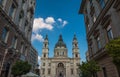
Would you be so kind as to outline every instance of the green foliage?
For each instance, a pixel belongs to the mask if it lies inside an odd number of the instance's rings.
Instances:
[[[81,70],[82,77],[93,77],[91,76],[95,77],[96,72],[100,71],[100,67],[98,65],[95,61],[90,61],[88,62],[82,62],[82,65],[79,65],[79,69]]]
[[[106,50],[111,57],[113,58],[113,62],[116,66],[120,68],[120,38],[115,38],[117,39],[112,40],[107,44],[105,48],[106,48]]]
[[[107,44],[105,48],[106,48],[107,53],[113,58],[113,62],[116,66],[118,71],[119,77],[120,75],[120,37],[118,38],[117,38],[113,40],[112,40]]]
[[[13,65],[12,70],[12,74],[15,76],[19,76],[25,74],[30,71],[31,67],[30,63],[29,65],[27,61],[15,61],[17,62]]]
[[[40,70],[39,69],[35,69],[35,74],[40,75]]]

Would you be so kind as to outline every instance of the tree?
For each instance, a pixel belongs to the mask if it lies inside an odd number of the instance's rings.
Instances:
[[[120,37],[118,38],[117,38],[113,40],[111,40],[108,44],[107,43],[105,47],[107,52],[109,55],[110,56],[113,58],[113,62],[116,66],[118,70],[119,76],[120,77]]]
[[[40,75],[40,69],[35,69],[35,74]]]
[[[26,61],[15,61],[17,62],[13,65],[12,69],[12,73],[14,76],[14,77],[23,75],[24,74],[25,74],[30,71],[31,67],[31,65]]]
[[[98,65],[95,61],[91,61],[87,62],[82,62],[82,65],[79,65],[79,69],[81,70],[82,77],[93,77],[91,76],[96,77],[97,74],[96,74],[99,70],[100,72],[100,67]]]

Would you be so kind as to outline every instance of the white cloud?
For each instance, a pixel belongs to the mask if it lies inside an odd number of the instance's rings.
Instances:
[[[45,41],[44,40],[42,35],[38,34],[32,34],[32,41],[37,40],[41,42]]]
[[[43,18],[35,18],[33,24],[33,32],[35,33],[39,32],[39,30],[45,29],[50,30],[54,29],[53,28],[52,24],[45,23]],[[49,22],[50,22],[50,21],[49,20]],[[52,22],[51,21],[51,23],[52,23]]]
[[[60,22],[62,22],[62,19],[60,18],[56,19]]]
[[[47,17],[45,20],[46,23],[51,24],[55,23],[55,21],[53,17]]]
[[[65,20],[63,20],[60,18],[56,19],[60,22],[59,24],[63,26],[61,27],[63,27],[67,24],[69,23]]]
[[[31,39],[33,43],[34,40],[38,40],[39,42],[43,42],[44,41],[43,36],[38,33],[42,32],[43,29],[49,30],[50,31],[54,29],[54,27],[58,28],[63,28],[68,22],[67,21],[62,19],[63,18],[59,18],[55,20],[53,17],[49,17],[45,18],[46,19],[39,17],[41,18],[35,18],[33,24],[33,30],[32,39]],[[56,25],[56,26],[55,27],[55,25]],[[59,26],[60,27],[58,27],[58,26]]]
[[[63,21],[63,26],[62,24],[63,27],[67,24],[69,23],[67,21]]]

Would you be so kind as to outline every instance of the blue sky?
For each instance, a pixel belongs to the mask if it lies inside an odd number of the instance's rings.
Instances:
[[[52,57],[53,57],[54,53],[54,47],[58,40],[59,35],[62,34],[63,39],[67,46],[68,50],[68,56],[71,57],[72,57],[72,42],[74,34],[76,34],[79,43],[80,53],[80,54],[82,61],[85,60],[85,53],[87,50],[86,33],[84,23],[84,19],[83,15],[79,14],[78,13],[81,1],[82,0],[36,0],[36,5],[34,19],[33,28],[32,39],[32,43],[35,49],[38,51],[40,57],[42,54],[43,38],[45,38],[45,35],[48,34],[49,42],[49,56]]]

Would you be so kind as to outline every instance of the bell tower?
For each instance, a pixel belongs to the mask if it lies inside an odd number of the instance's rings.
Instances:
[[[49,45],[48,39],[48,35],[46,35],[46,36],[43,43],[42,54],[42,58],[48,58],[49,54],[49,49],[48,45]]]
[[[74,35],[72,45],[73,58],[80,58],[79,51],[78,43],[75,33]]]

